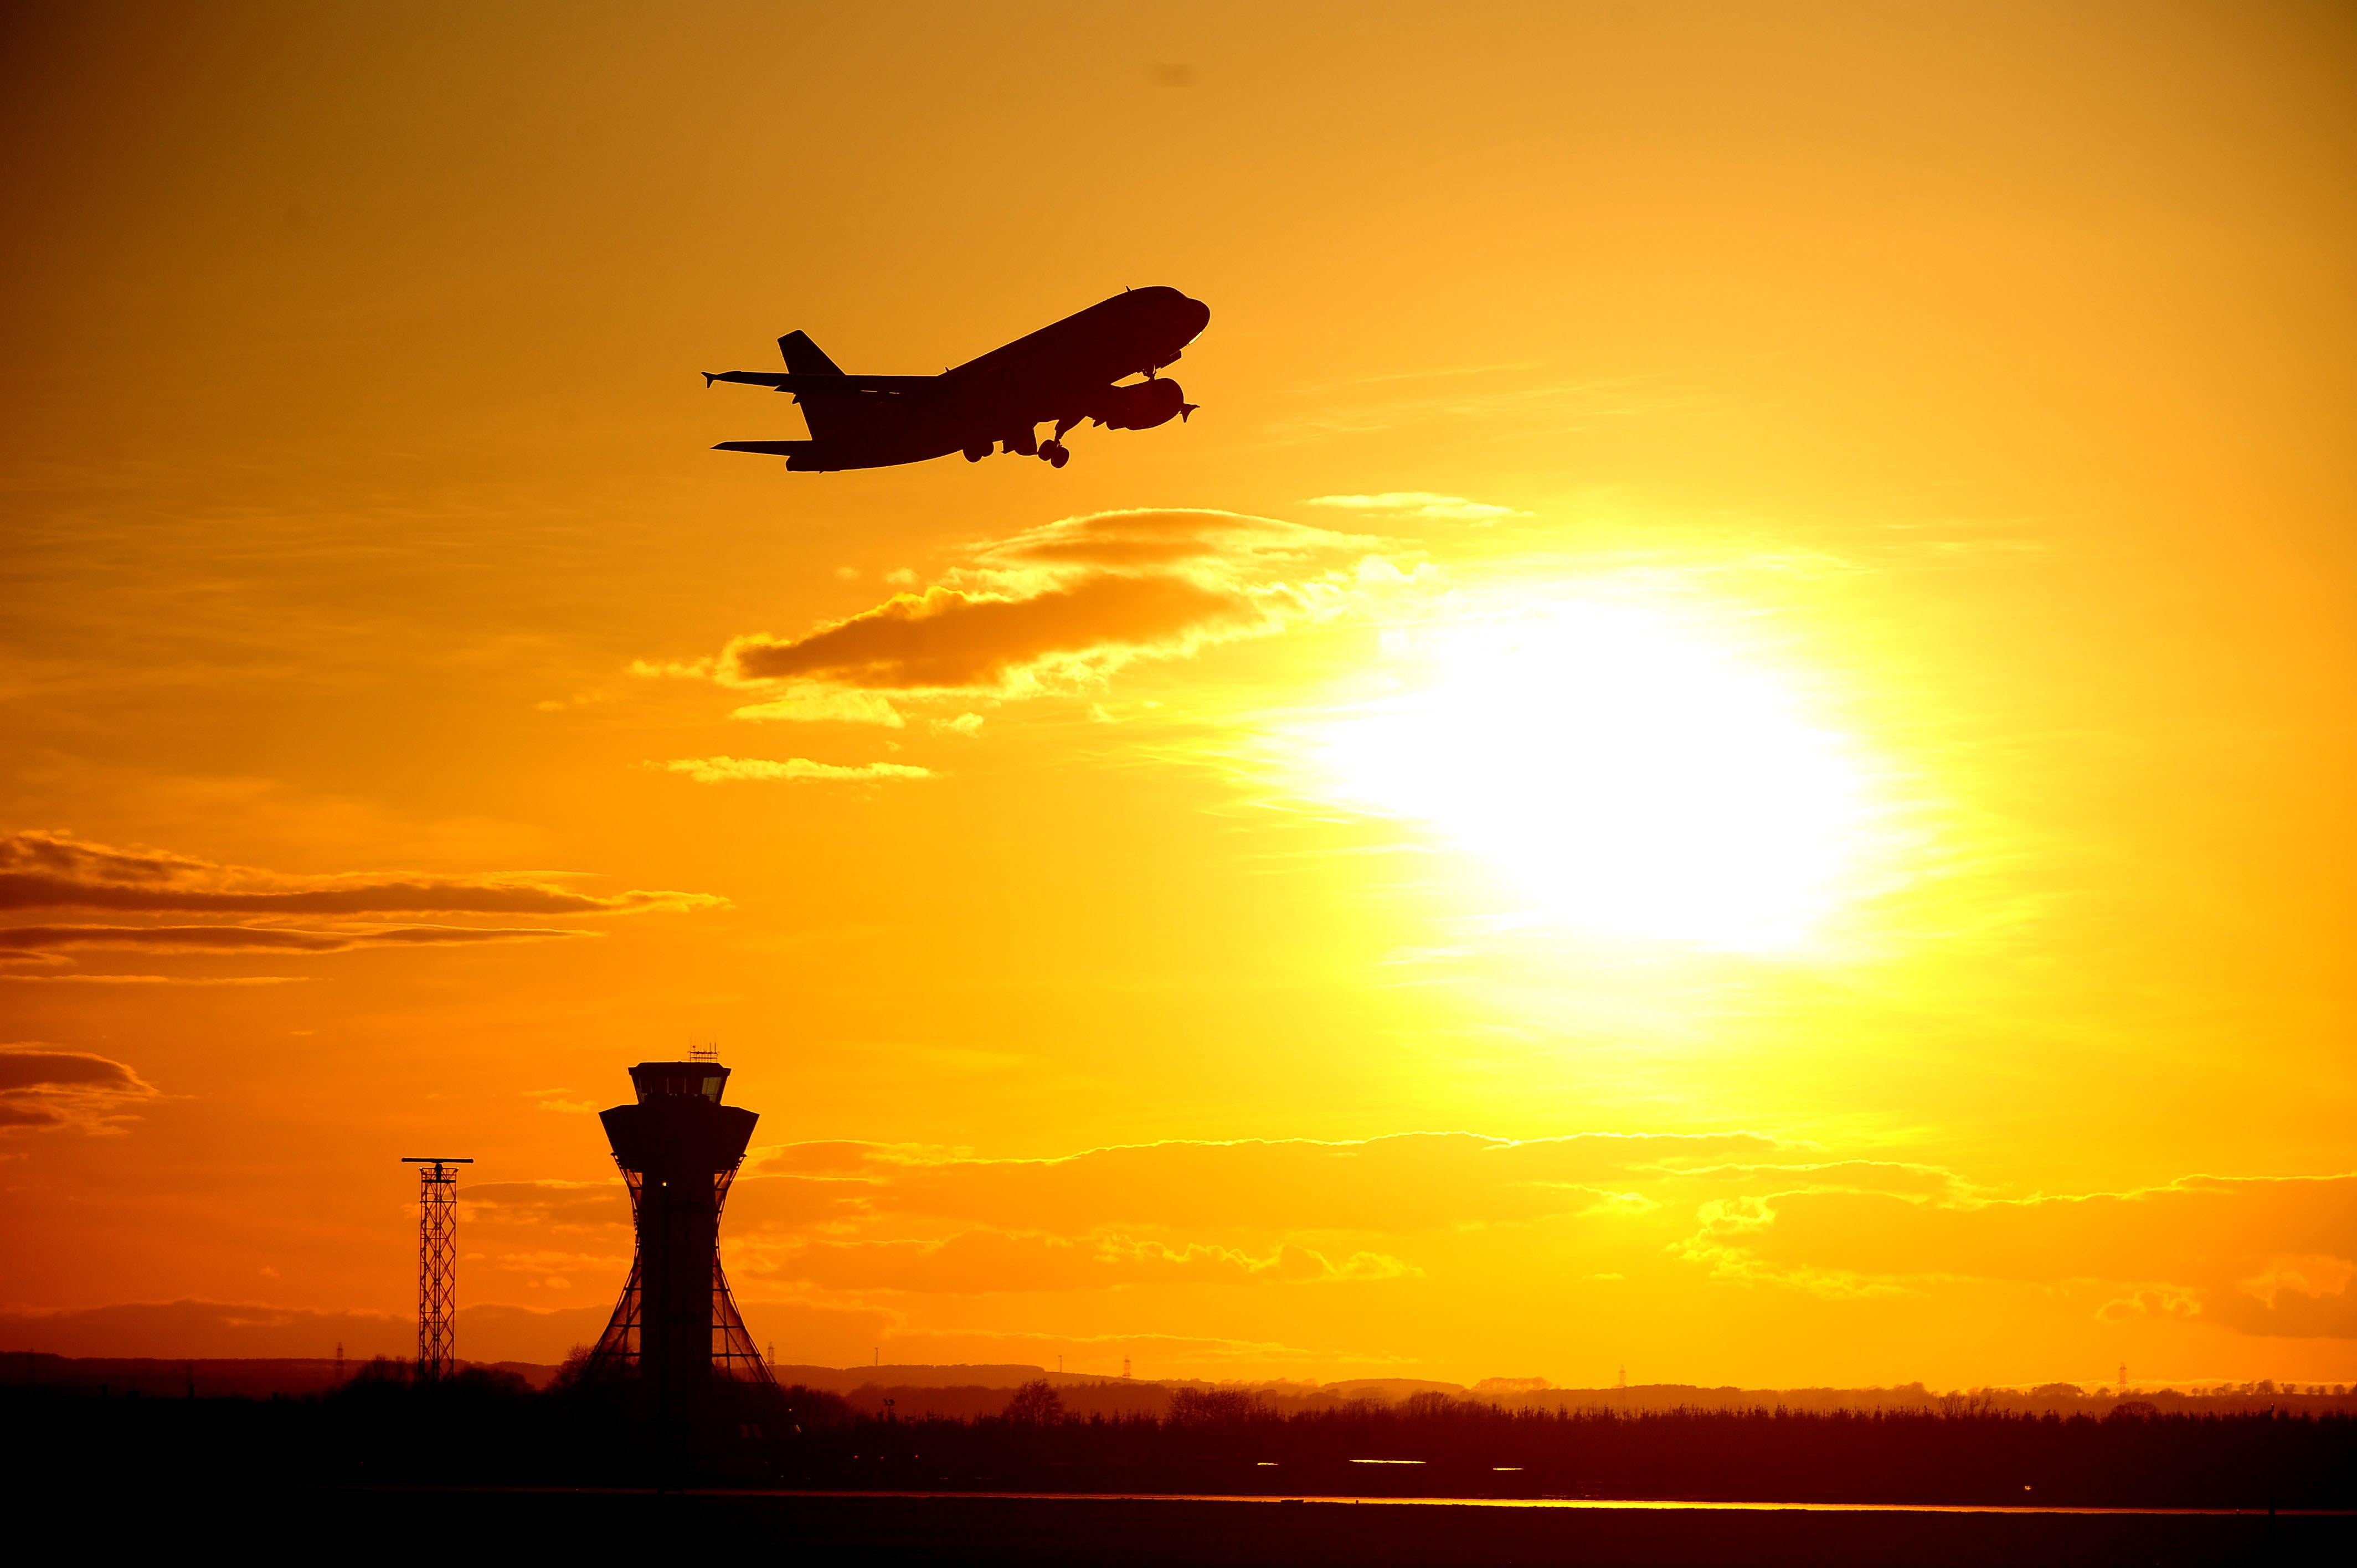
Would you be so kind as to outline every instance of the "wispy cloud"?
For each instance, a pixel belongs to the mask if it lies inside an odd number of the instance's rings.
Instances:
[[[0,982],[21,983],[124,986],[191,986],[195,987],[265,986],[301,983],[305,977],[272,975],[218,976],[66,972],[60,973],[23,972],[0,970]]]
[[[703,908],[725,902],[711,896],[681,892],[633,890],[606,897],[577,892],[547,876],[420,877],[361,873],[325,876],[289,875],[162,851],[122,848],[81,841],[61,833],[30,831],[0,835],[0,909],[76,908],[147,912],[259,912],[344,915],[423,912],[578,915]]]
[[[939,1240],[848,1241],[815,1238],[765,1256],[766,1273],[830,1288],[957,1294],[1101,1289],[1150,1283],[1313,1283],[1388,1280],[1419,1273],[1396,1258],[1362,1250],[1337,1259],[1315,1249],[1282,1242],[1264,1251],[1199,1242],[1170,1243],[1110,1232],[1078,1238],[977,1227]]]
[[[156,927],[68,925],[0,928],[0,961],[15,954],[30,956],[79,949],[127,949],[152,952],[199,953],[247,951],[329,953],[369,948],[558,940],[596,934],[572,929],[417,926],[326,930],[236,925],[159,926]]]
[[[127,1064],[95,1053],[33,1045],[0,1046],[0,1133],[52,1131],[71,1128],[88,1132],[119,1131],[119,1122],[137,1102],[154,1098],[157,1091]]]
[[[1215,510],[1167,509],[1113,511],[1064,518],[975,548],[972,560],[985,569],[1077,568],[1091,571],[1189,571],[1203,580],[1238,585],[1382,548],[1385,541],[1252,515]]]
[[[1501,518],[1528,515],[1512,508],[1472,500],[1465,498],[1426,491],[1394,491],[1365,495],[1329,495],[1311,498],[1303,504],[1349,510],[1385,513],[1413,518],[1489,523]]]
[[[833,765],[799,757],[781,760],[716,756],[709,757],[677,759],[645,766],[687,776],[699,783],[786,780],[873,781],[891,779],[920,779],[938,777],[931,769],[918,766],[882,762],[856,765]]]
[[[76,953],[114,951],[150,957],[167,955],[311,957],[370,949],[430,949],[567,940],[597,933],[561,927],[383,923],[365,917],[412,911],[462,914],[525,913],[563,918],[701,908],[726,903],[715,896],[669,891],[634,891],[605,896],[576,891],[562,875],[407,876],[367,873],[328,875],[288,875],[167,851],[96,843],[57,832],[24,831],[0,835],[0,910],[95,910],[135,918],[120,923],[50,923],[0,927],[0,980],[17,983],[112,986],[266,985],[295,983],[301,976],[63,973]],[[153,915],[247,917],[144,924],[135,918]],[[303,926],[281,925],[271,916],[312,916]]]
[[[731,716],[754,722],[826,722],[867,725],[894,729],[905,728],[905,719],[887,697],[877,692],[825,686],[800,686],[770,700],[737,707]]]
[[[0,1312],[0,1337],[9,1344],[70,1356],[127,1356],[200,1359],[193,1373],[200,1393],[231,1391],[210,1384],[201,1359],[324,1357],[339,1343],[345,1346],[356,1363],[374,1355],[404,1359],[414,1343],[414,1320],[400,1315],[356,1310],[321,1311],[254,1303],[183,1299],[172,1302],[132,1303],[51,1311],[23,1309]],[[512,1305],[478,1304],[460,1307],[458,1331],[471,1357],[554,1359],[570,1343],[595,1337],[610,1307],[607,1305],[544,1313]]]

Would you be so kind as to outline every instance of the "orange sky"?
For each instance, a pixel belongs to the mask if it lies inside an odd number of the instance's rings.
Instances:
[[[601,1325],[629,1262],[628,1211],[592,1112],[624,1097],[628,1063],[716,1039],[760,1125],[724,1236],[748,1322],[784,1361],[996,1359],[1165,1375],[1824,1382],[2357,1378],[2357,991],[2348,956],[2357,879],[2357,459],[2346,432],[2357,353],[2357,29],[2327,7],[1164,7],[1150,24],[1076,9],[850,8],[12,11],[4,27],[5,656],[0,670],[0,1343],[93,1353],[402,1351],[414,1294],[409,1153],[468,1152],[460,1354],[553,1359]],[[766,367],[797,327],[851,371],[922,374],[1146,283],[1178,285],[1214,312],[1174,374],[1202,413],[1151,433],[1080,432],[1068,469],[1015,458],[807,476],[709,444],[802,434],[789,402],[694,372]],[[866,616],[899,621],[905,658],[845,660]]]

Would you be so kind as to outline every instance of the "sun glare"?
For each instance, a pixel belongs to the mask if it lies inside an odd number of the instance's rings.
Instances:
[[[1804,944],[1844,900],[1869,816],[1865,771],[1847,740],[1808,717],[1790,682],[1757,656],[1656,607],[1576,601],[1510,619],[1394,636],[1391,648],[1420,671],[1402,693],[1361,705],[1314,729],[1308,757],[1326,793],[1382,813],[1424,822],[1450,843],[1491,860],[1551,918],[1588,930],[1754,952]]]

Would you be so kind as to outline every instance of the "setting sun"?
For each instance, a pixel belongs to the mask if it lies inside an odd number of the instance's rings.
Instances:
[[[1403,689],[1318,726],[1308,750],[1329,788],[1346,800],[1426,823],[1450,843],[1491,860],[1550,917],[1594,931],[1745,950],[1786,950],[1804,941],[1846,898],[1868,834],[1871,803],[1855,745],[1813,721],[1791,689],[1765,663],[1663,609],[1597,600],[1570,600],[1506,618],[1391,636],[1394,655],[1416,671]]]

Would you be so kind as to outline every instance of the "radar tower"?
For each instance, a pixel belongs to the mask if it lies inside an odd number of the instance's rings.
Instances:
[[[473,1163],[472,1157],[412,1156],[402,1161],[420,1165],[417,1380],[431,1382],[449,1376],[454,1369],[457,1249],[456,1165]]]

